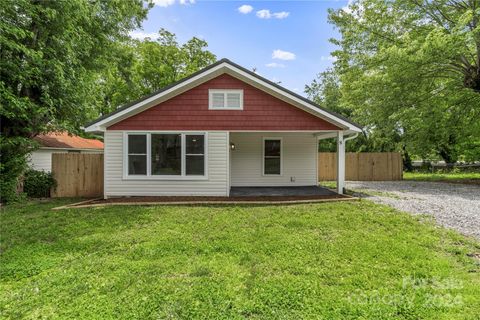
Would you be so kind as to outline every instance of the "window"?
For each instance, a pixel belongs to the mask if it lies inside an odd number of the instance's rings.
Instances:
[[[147,135],[143,134],[133,135],[128,135],[128,175],[145,175],[147,172]]]
[[[264,138],[264,148],[263,171],[263,175],[281,175],[281,171],[282,166],[281,159],[281,153],[282,143],[281,139],[277,138]]]
[[[205,134],[201,133],[188,134],[176,133],[130,133],[126,135],[126,157],[125,161],[126,165],[125,172],[126,176],[153,178],[180,179],[189,177],[204,178],[206,174],[206,141]]]
[[[151,175],[181,175],[182,160],[181,153],[181,134],[151,134]]]
[[[232,90],[214,89],[210,89],[209,92],[209,109],[218,110],[243,110],[243,90]]]
[[[205,167],[204,160],[204,135],[186,135],[186,175],[198,175],[203,176]]]

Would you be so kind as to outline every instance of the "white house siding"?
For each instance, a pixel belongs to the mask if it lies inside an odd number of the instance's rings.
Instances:
[[[36,170],[50,172],[52,167],[52,154],[55,152],[52,150],[44,149],[40,149],[35,151],[34,151],[30,154],[29,159],[29,163],[30,167]],[[62,154],[62,151],[58,152]]]
[[[228,132],[208,132],[208,148],[207,155],[208,167],[208,180],[157,180],[123,179],[123,143],[124,131],[110,131],[106,130],[104,138],[105,158],[105,197],[130,196],[187,196],[191,195],[198,196],[224,196],[228,195],[228,172],[227,168],[229,147],[228,138]]]
[[[231,186],[305,186],[317,184],[317,138],[311,133],[303,133],[299,132],[293,133],[262,133],[240,133],[231,132],[229,140],[235,144],[235,150],[231,151]],[[282,137],[282,151],[283,171],[281,176],[263,176],[263,137]]]

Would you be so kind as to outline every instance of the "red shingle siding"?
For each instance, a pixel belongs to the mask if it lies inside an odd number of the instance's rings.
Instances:
[[[223,74],[171,99],[111,126],[107,130],[338,130],[336,126],[268,94],[227,74]],[[244,105],[243,110],[208,110],[208,89],[244,89]]]

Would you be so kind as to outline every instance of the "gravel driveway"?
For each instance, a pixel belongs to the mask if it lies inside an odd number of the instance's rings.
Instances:
[[[358,192],[360,197],[365,197],[375,202],[389,205],[400,210],[416,214],[428,214],[433,216],[440,225],[457,230],[462,234],[473,236],[480,240],[480,186],[474,185],[413,181],[363,182],[355,182],[346,182],[346,188]]]

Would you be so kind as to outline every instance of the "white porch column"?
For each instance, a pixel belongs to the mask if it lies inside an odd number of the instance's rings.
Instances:
[[[337,193],[342,194],[344,193],[345,181],[345,143],[343,135],[343,131],[338,131],[337,134]]]

